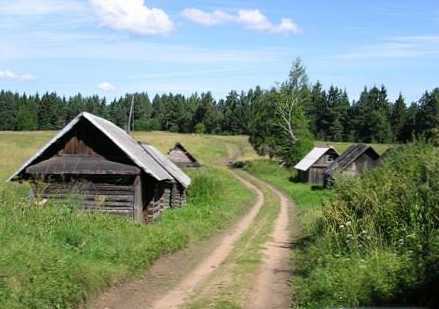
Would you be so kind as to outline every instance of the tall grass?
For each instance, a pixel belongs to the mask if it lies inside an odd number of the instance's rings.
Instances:
[[[401,146],[390,153],[384,165],[358,178],[347,178],[337,184],[335,191],[335,197],[324,205],[322,217],[314,227],[314,238],[300,255],[298,262],[300,275],[296,281],[299,305],[305,307],[319,308],[323,307],[407,304],[429,306],[433,308],[439,305],[437,293],[439,286],[439,151],[428,145],[419,144],[408,146]]]
[[[186,207],[167,211],[156,223],[149,225],[137,225],[128,220],[107,215],[96,215],[82,213],[65,204],[52,204],[46,207],[38,207],[29,201],[24,190],[9,186],[0,188],[0,308],[69,308],[74,307],[103,288],[113,284],[117,281],[140,275],[161,255],[173,252],[187,246],[189,242],[195,241],[208,237],[218,230],[225,228],[251,204],[252,194],[225,171],[210,168],[192,173],[193,180]]]

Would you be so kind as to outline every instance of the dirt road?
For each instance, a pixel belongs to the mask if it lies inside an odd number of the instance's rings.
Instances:
[[[199,284],[205,280],[226,258],[232,250],[235,242],[239,239],[241,235],[250,225],[258,213],[264,202],[264,195],[258,188],[248,181],[238,175],[234,174],[244,185],[256,193],[256,199],[255,203],[249,212],[236,224],[222,235],[220,239],[212,240],[210,246],[208,243],[206,247],[207,251],[212,244],[216,244],[210,253],[203,252],[199,254],[207,254],[204,258],[195,265],[187,260],[195,260],[193,255],[200,252],[186,251],[178,253],[172,257],[166,257],[157,261],[151,271],[141,280],[129,283],[119,285],[111,289],[89,304],[87,308],[112,309],[157,308],[175,308],[181,305],[185,302],[185,298],[193,292]],[[181,270],[177,269],[176,272],[182,271],[182,277],[177,285],[174,280],[180,276],[172,273],[173,268],[175,271],[175,263],[181,266]],[[169,291],[166,282],[173,287]],[[184,274],[190,267],[194,268]]]
[[[253,285],[246,308],[289,308],[290,290],[288,283],[289,275],[289,238],[288,221],[290,204],[287,198],[280,192],[251,176],[244,176],[252,181],[250,181],[234,173],[239,180],[256,194],[256,201],[248,213],[236,224],[224,233],[193,249],[184,250],[173,255],[159,259],[143,279],[129,283],[122,284],[111,289],[86,307],[91,308],[107,309],[164,308],[177,308],[191,301],[189,297],[208,281],[209,276],[215,276],[214,272],[226,259],[231,253],[235,245],[242,235],[251,225],[264,203],[264,194],[257,186],[266,186],[279,196],[281,207],[272,232],[270,241],[265,245],[263,262],[256,275],[257,281],[248,284]]]
[[[249,301],[246,308],[253,309],[262,308],[260,309],[271,308],[289,308],[291,299],[289,282],[290,276],[290,266],[289,255],[291,248],[291,236],[292,232],[297,232],[297,230],[292,231],[290,228],[294,228],[296,225],[289,222],[289,217],[295,218],[295,216],[289,216],[289,212],[294,210],[293,206],[285,195],[268,184],[263,184],[273,191],[279,197],[281,205],[280,211],[275,223],[273,233],[272,231],[271,239],[266,245],[264,252],[264,260],[260,268],[256,283],[249,297]]]

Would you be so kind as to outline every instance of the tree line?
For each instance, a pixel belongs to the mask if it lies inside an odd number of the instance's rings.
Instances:
[[[302,111],[306,128],[314,138],[327,141],[345,141],[386,143],[395,142],[406,142],[418,137],[432,138],[438,135],[439,123],[439,88],[425,92],[418,101],[407,103],[402,94],[393,102],[389,99],[385,86],[364,88],[358,100],[351,101],[345,89],[334,86],[324,89],[321,83],[309,84],[304,65],[298,60],[293,64],[288,80],[276,87],[264,89],[258,86],[253,89],[238,92],[233,90],[223,99],[215,100],[210,92],[186,96],[179,94],[170,94],[157,95],[151,100],[146,92],[125,95],[110,102],[98,96],[84,96],[80,94],[67,98],[53,93],[31,95],[2,90],[0,94],[0,130],[49,130],[60,129],[80,112],[87,111],[106,118],[122,127],[126,127],[131,101],[134,95],[135,106],[134,113],[134,130],[161,130],[184,133],[235,134],[249,134],[256,146],[261,138],[270,136],[280,128],[275,128],[279,122],[276,116],[282,101],[286,93],[293,91],[299,99],[301,112],[295,111],[299,119]],[[266,143],[261,143],[260,148],[267,147]]]

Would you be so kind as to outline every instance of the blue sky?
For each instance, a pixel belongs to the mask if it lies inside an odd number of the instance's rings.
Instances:
[[[320,80],[326,88],[332,84],[346,89],[354,100],[365,85],[369,86],[385,84],[392,99],[401,92],[411,101],[419,98],[423,92],[439,86],[439,3],[435,1],[372,0],[366,1],[339,0],[327,1],[248,1],[190,0],[184,1],[98,0],[0,0],[0,88],[30,93],[52,91],[68,96],[76,93],[105,95],[110,98],[134,91],[146,91],[150,94],[169,92],[190,93],[210,90],[218,99],[232,89],[241,90],[259,85],[266,89],[286,79],[291,62],[297,57],[302,57],[311,81]]]

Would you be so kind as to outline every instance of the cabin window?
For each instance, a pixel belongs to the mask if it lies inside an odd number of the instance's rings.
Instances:
[[[333,162],[335,158],[334,157],[333,155],[328,155],[327,158],[328,163],[329,162]]]

